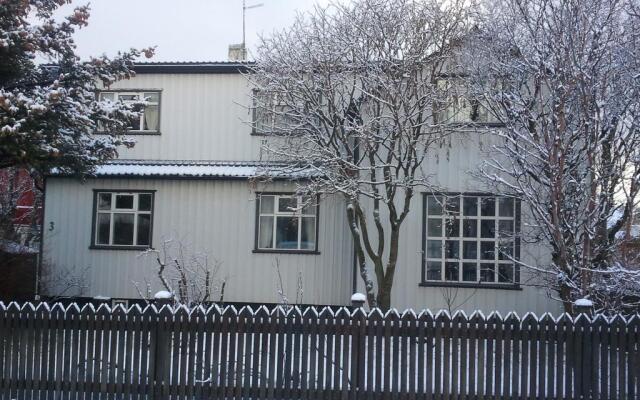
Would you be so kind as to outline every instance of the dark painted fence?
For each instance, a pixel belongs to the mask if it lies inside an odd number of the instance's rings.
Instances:
[[[473,316],[406,312],[368,313],[358,310],[307,309],[302,313],[296,309],[203,308],[123,308],[63,306],[0,304],[0,391],[3,399],[241,399],[495,399],[640,399],[640,322],[637,316],[630,319],[580,316],[575,320],[565,315],[558,318],[493,314],[486,318],[477,312]]]

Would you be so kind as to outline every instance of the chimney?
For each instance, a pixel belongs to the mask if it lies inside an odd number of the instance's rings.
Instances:
[[[228,57],[229,61],[246,61],[246,50],[244,44],[240,43],[242,44],[233,44],[229,45],[228,52]]]

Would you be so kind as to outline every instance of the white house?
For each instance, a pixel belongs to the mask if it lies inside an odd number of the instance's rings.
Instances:
[[[103,296],[119,300],[135,300],[161,289],[156,255],[142,254],[150,247],[160,251],[167,242],[170,263],[180,243],[184,254],[206,254],[216,289],[211,300],[218,299],[224,281],[224,302],[279,303],[286,297],[290,303],[333,305],[347,305],[361,283],[354,265],[354,252],[342,199],[322,195],[317,206],[291,211],[290,206],[303,200],[292,195],[296,184],[284,176],[269,183],[254,178],[266,165],[261,149],[266,137],[251,132],[251,88],[241,72],[245,67],[241,62],[138,63],[135,78],[119,82],[99,95],[115,100],[149,99],[143,115],[130,133],[138,140],[135,148],[122,150],[119,159],[100,167],[95,176],[82,182],[73,177],[51,176],[46,179],[41,296]],[[509,312],[558,312],[561,306],[535,285],[536,276],[494,250],[500,245],[526,263],[545,254],[512,238],[500,239],[500,232],[517,232],[522,224],[521,203],[489,194],[471,174],[481,162],[491,136],[480,128],[428,161],[428,168],[439,185],[447,188],[447,198],[437,200],[425,192],[414,200],[412,213],[402,232],[401,251],[391,302],[395,308],[440,308]],[[443,229],[451,225],[441,206],[443,202],[457,215],[454,228]]]

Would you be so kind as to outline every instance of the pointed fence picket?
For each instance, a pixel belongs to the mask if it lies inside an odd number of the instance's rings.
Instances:
[[[17,304],[0,304],[0,399],[266,399],[583,399],[636,399],[640,393],[640,318],[572,317],[528,314],[521,318],[515,314],[501,315],[430,313],[365,311],[358,309],[273,308],[196,307],[108,307]]]

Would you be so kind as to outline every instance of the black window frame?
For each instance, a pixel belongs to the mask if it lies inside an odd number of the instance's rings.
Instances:
[[[422,246],[421,269],[421,278],[419,286],[426,287],[451,287],[468,288],[489,289],[522,290],[520,282],[521,230],[521,218],[522,208],[521,199],[516,197],[487,192],[423,192],[422,211]],[[466,281],[427,280],[427,244],[428,236],[427,232],[428,206],[428,198],[433,196],[452,197],[463,197],[465,196],[482,198],[487,197],[496,199],[508,197],[514,199],[514,225],[513,240],[514,244],[513,269],[513,273],[514,277],[513,282],[504,283],[496,282],[480,282],[481,266],[482,262],[480,253],[477,254],[476,262],[477,268],[476,276],[478,280],[465,282]],[[463,275],[463,259],[460,255],[460,267],[457,274]],[[498,267],[500,263],[494,261],[494,274],[498,275]],[[461,231],[458,236],[458,241],[464,242],[463,232]],[[481,204],[479,199],[477,205],[479,215]],[[446,261],[443,261],[441,268],[446,269]],[[473,238],[481,239],[481,234],[479,231],[477,236]],[[498,242],[499,236],[496,232],[495,242]],[[443,229],[443,240],[446,240],[444,234],[444,226]],[[493,221],[499,221],[499,215]],[[442,251],[445,252],[447,248],[443,247]],[[460,247],[459,252],[464,251]],[[443,254],[443,260],[447,259]]]
[[[89,249],[106,250],[135,250],[137,251],[151,249],[153,248],[153,233],[156,197],[156,190],[115,189],[93,189],[92,223],[91,236]],[[149,245],[120,245],[98,244],[96,241],[97,217],[98,211],[98,199],[100,193],[123,194],[131,193],[136,194],[150,194],[151,196],[150,222],[149,231]],[[137,234],[137,231],[134,231],[134,238]]]
[[[262,195],[269,196],[300,196],[294,192],[275,191],[263,191],[259,192],[256,192],[256,206],[254,228],[254,246],[253,253],[292,254],[296,254],[319,255],[319,236],[320,214],[320,195],[315,195],[315,244],[314,249],[307,250],[303,249],[269,249],[259,248],[259,238],[261,197]]]

